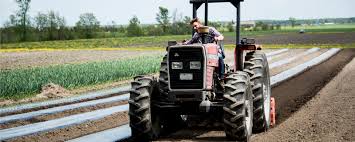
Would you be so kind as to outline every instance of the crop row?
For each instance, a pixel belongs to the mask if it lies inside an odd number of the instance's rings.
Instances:
[[[39,92],[42,86],[49,83],[54,83],[62,86],[69,89],[90,85],[98,84],[111,81],[115,81],[124,80],[132,77],[137,75],[154,73],[158,71],[161,59],[161,56],[148,56],[144,57],[138,57],[130,59],[126,59],[117,61],[95,62],[91,63],[59,65],[46,67],[41,67],[26,69],[0,70],[0,98],[10,99],[14,99],[26,97],[34,94]]]

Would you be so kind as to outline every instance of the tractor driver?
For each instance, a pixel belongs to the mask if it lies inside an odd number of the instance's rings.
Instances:
[[[201,38],[200,34],[197,33],[197,30],[198,28],[203,26],[199,20],[198,18],[194,18],[194,19],[190,21],[190,25],[194,28],[195,32],[191,40],[184,42],[184,44],[188,44],[199,43],[200,38]],[[219,75],[220,79],[224,79],[224,73],[225,71],[224,62],[223,60],[225,57],[223,46],[221,43],[218,47],[219,66]],[[222,41],[224,38],[224,36],[213,27],[209,27],[209,36],[214,37],[211,42],[210,40],[209,43],[217,42],[218,41]]]

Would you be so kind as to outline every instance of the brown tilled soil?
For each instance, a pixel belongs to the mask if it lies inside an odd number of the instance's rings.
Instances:
[[[78,63],[98,61],[107,61],[123,59],[129,57],[133,56],[152,55],[162,55],[164,51],[126,51],[122,50],[114,51],[88,50],[76,50],[74,51],[44,51],[22,52],[12,52],[0,53],[0,69],[26,68],[31,67],[52,65],[61,64]],[[348,32],[344,33],[309,33],[301,34],[295,33],[263,35],[265,36],[248,37],[251,38],[256,38],[257,43],[266,44],[344,44],[355,43],[355,32]],[[235,36],[226,36],[225,44],[235,44]]]
[[[266,133],[254,137],[253,141],[325,141],[355,141],[355,91],[354,87],[355,81],[355,57],[330,83],[329,83],[310,101],[297,112],[292,115],[292,116],[277,127]]]
[[[0,53],[0,69],[26,68],[41,66],[55,65],[60,64],[66,64],[81,63],[99,61],[109,61],[122,59],[146,55],[159,55],[163,54],[162,51],[135,51],[115,50],[111,51],[99,50],[79,50],[67,51],[42,51],[20,52],[6,52]]]
[[[315,99],[318,105],[312,106],[314,112],[310,111],[309,104],[305,105],[304,110],[302,108],[299,113],[305,114],[288,120],[296,112],[310,100],[335,76],[341,71],[343,67],[355,57],[355,49],[345,49],[330,59],[295,77],[273,88],[271,93],[276,100],[277,120],[277,124],[276,128],[271,129],[269,133],[256,135],[253,136],[252,140],[267,141],[292,141],[296,140],[303,141],[338,141],[347,140],[354,141],[354,128],[354,96],[352,96],[354,91],[352,82],[350,80],[348,85],[341,87],[341,83],[354,78],[350,77],[346,80],[345,77],[338,79],[340,84],[334,86],[339,90],[335,92],[326,90],[321,92]],[[226,141],[224,132],[220,131],[220,127],[205,129],[207,128],[187,128],[171,134],[168,136],[158,140],[159,141]],[[324,96],[328,102],[320,100],[318,96]],[[337,99],[334,104],[330,103],[333,99]],[[294,124],[286,124],[290,121],[293,120]],[[349,103],[340,107],[338,106],[345,103]],[[348,71],[348,74],[352,73],[354,71]],[[345,95],[339,95],[339,93],[345,93]],[[314,128],[320,128],[313,132]],[[320,123],[315,123],[319,121],[324,121]],[[296,120],[299,117],[301,121]],[[323,94],[331,93],[327,95],[323,95]],[[344,125],[344,130],[341,130]],[[274,130],[278,132],[273,133]],[[321,110],[325,107],[325,110]],[[326,137],[323,139],[320,137]]]
[[[250,37],[248,38],[255,38],[256,42],[260,44],[344,44],[355,43],[355,32],[347,32],[345,33],[310,33],[300,34],[296,33],[282,34],[275,34],[262,36]],[[226,39],[225,43],[229,44],[234,43],[235,43],[235,37],[226,37]]]

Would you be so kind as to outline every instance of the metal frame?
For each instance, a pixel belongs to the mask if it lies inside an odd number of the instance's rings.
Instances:
[[[236,55],[235,62],[235,70],[243,70],[243,59],[244,61],[243,51],[239,48],[240,46],[240,2],[242,2],[245,0],[190,0],[190,2],[193,6],[193,18],[195,18],[197,17],[197,13],[198,7],[199,9],[202,4],[205,4],[205,26],[208,26],[208,3],[212,3],[229,2],[237,9],[236,12],[236,42],[235,57]],[[194,30],[192,33],[193,36],[194,32]]]

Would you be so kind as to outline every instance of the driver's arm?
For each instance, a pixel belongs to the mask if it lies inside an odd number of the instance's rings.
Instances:
[[[183,43],[184,44],[189,44],[196,43],[197,42],[199,37],[197,32],[195,32],[191,40],[189,40]]]
[[[220,41],[224,40],[224,36],[213,27],[211,27],[211,32],[210,30],[211,34],[212,35],[213,35],[215,39],[215,40]]]

